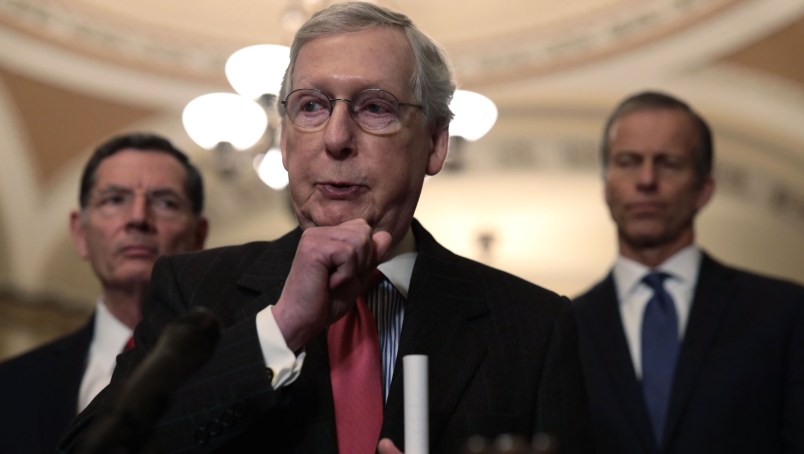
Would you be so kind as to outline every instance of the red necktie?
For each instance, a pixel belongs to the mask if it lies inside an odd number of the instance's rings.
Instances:
[[[133,334],[127,341],[124,347],[123,352],[126,352],[134,348],[135,345],[134,342]]]
[[[383,418],[383,394],[381,380],[381,367],[377,329],[371,313],[366,304],[365,298],[361,295],[351,311],[329,327],[328,334],[328,345],[330,364],[330,375],[335,411],[338,446],[340,454],[370,454],[376,451]]]

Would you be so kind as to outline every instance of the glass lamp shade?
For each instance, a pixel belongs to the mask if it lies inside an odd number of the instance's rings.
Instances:
[[[475,92],[464,90],[456,90],[450,105],[450,109],[454,113],[454,117],[450,124],[450,136],[459,136],[469,141],[475,141],[484,136],[492,128],[496,121],[498,115],[498,111],[495,104],[490,99],[485,96]]]
[[[207,149],[212,149],[221,143],[230,143],[235,149],[244,150],[256,144],[265,133],[268,125],[268,118],[264,109],[255,101],[242,96],[231,93],[209,93],[198,97],[189,102],[185,107],[182,114],[182,119],[184,127],[191,139],[201,147]]]
[[[287,172],[283,166],[281,152],[278,148],[271,148],[263,155],[258,156],[255,160],[254,165],[260,179],[271,188],[275,190],[280,190],[286,187],[289,181]]]
[[[289,63],[289,47],[281,45],[269,44],[261,44],[242,48],[234,52],[227,60],[225,67],[225,73],[228,80],[235,91],[241,95],[255,100],[266,94],[272,94],[276,95],[279,93],[284,73]]]

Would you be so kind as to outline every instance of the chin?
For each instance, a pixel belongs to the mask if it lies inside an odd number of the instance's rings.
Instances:
[[[152,261],[148,263],[144,263],[140,266],[132,266],[121,269],[116,273],[118,280],[126,282],[149,281],[154,262]]]
[[[628,242],[638,247],[654,247],[660,245],[666,241],[666,234],[661,228],[644,228],[649,226],[643,226],[643,228],[634,228],[624,231],[623,235]]]
[[[667,236],[662,233],[656,232],[652,232],[648,233],[636,233],[627,236],[630,243],[640,248],[651,248],[663,245],[667,242]]]
[[[371,218],[366,213],[361,210],[343,209],[345,207],[333,207],[333,209],[325,209],[306,217],[299,217],[301,226],[336,226],[348,221],[356,219],[364,219],[372,226]]]

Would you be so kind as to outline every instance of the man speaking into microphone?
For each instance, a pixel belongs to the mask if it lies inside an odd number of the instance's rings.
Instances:
[[[404,450],[402,358],[410,353],[429,356],[429,439],[432,452],[456,452],[472,434],[489,437],[507,433],[531,437],[542,432],[558,438],[562,454],[588,452],[587,410],[572,307],[569,300],[520,278],[455,255],[440,245],[413,216],[425,176],[438,174],[446,158],[451,116],[449,105],[455,86],[444,52],[405,16],[370,3],[338,3],[314,15],[296,34],[280,96],[282,162],[288,171],[291,202],[300,227],[277,239],[164,258],[157,262],[133,354],[121,356],[111,386],[76,419],[61,448],[75,453],[91,428],[101,422],[105,410],[169,321],[194,307],[205,306],[217,314],[225,329],[210,361],[176,390],[152,440],[158,452],[294,452],[355,454]]]

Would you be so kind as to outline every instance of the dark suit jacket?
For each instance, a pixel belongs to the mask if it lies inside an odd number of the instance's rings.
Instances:
[[[582,361],[584,367],[598,453],[804,453],[804,288],[791,283],[764,277],[726,267],[704,253],[689,318],[676,369],[665,431],[668,443],[661,451],[656,448],[640,386],[637,380],[621,322],[614,282],[611,274],[575,301]]]
[[[79,389],[85,369],[89,347],[93,336],[94,322],[92,317],[88,323],[74,333],[0,364],[0,401],[4,414],[0,426],[0,453],[54,453],[60,437],[76,414]]]
[[[403,404],[402,357],[408,354],[429,355],[430,433],[432,452],[454,452],[473,434],[491,437],[501,433],[532,434],[541,431],[559,436],[565,453],[586,452],[588,437],[588,412],[577,348],[576,324],[569,300],[508,274],[455,255],[443,248],[414,220],[418,252],[410,286],[395,371],[384,413],[382,437],[390,437],[403,448]],[[144,320],[135,331],[136,349],[119,357],[111,386],[79,416],[63,446],[69,450],[82,430],[110,397],[147,348],[153,345],[158,331],[175,316],[196,306],[208,306],[219,315],[225,328],[214,357],[174,394],[172,404],[156,429],[156,440],[161,451],[252,452],[336,453],[337,449],[325,333],[307,345],[301,376],[292,385],[276,391],[270,386],[257,336],[254,318],[257,312],[278,299],[302,233],[298,229],[275,241],[253,243],[160,259],[155,266],[151,298],[145,303]]]

